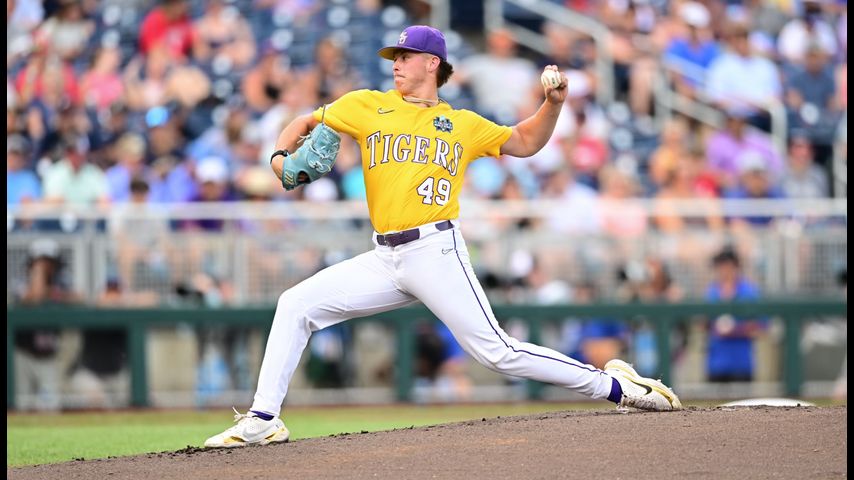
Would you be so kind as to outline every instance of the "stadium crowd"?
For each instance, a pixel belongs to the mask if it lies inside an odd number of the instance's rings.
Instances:
[[[285,193],[267,170],[268,157],[280,128],[292,118],[357,87],[389,89],[389,79],[374,53],[385,32],[393,36],[408,19],[406,10],[374,0],[315,2],[280,0],[232,1],[147,1],[23,0],[7,1],[7,205],[40,200],[81,204],[128,202],[138,197],[152,203],[242,199],[330,201],[365,197],[355,145],[345,145],[333,173],[305,189]],[[826,197],[830,195],[830,159],[839,124],[847,112],[847,2],[808,1],[662,1],[612,0],[604,2],[569,0],[565,4],[608,25],[612,35],[609,54],[614,60],[616,103],[601,106],[595,102],[597,50],[589,37],[550,22],[540,24],[550,49],[548,57],[520,48],[508,30],[464,36],[449,31],[449,45],[457,73],[441,94],[457,106],[470,107],[502,123],[512,123],[537,107],[541,93],[537,76],[541,65],[553,63],[568,73],[570,96],[550,144],[533,158],[484,159],[471,166],[469,195],[485,198],[620,197],[676,198],[737,197]],[[658,127],[654,122],[653,84],[657,70],[667,65],[674,90],[726,111],[726,125],[718,131],[678,117]],[[656,228],[667,232],[688,226],[663,212],[648,225],[642,220],[615,225],[605,216],[565,226],[572,229],[600,230]],[[767,106],[774,100],[786,104],[790,139],[788,151],[775,151],[767,134]],[[485,40],[482,52],[464,39]],[[717,218],[708,218],[706,227],[721,228]],[[183,225],[206,229],[217,225]]]
[[[105,277],[127,294],[137,294],[146,274],[158,291],[214,306],[234,301],[234,289],[221,281],[236,274],[209,268],[211,251],[224,248],[203,238],[234,227],[256,243],[248,251],[250,301],[265,301],[345,252],[317,252],[285,257],[274,234],[292,227],[285,222],[242,219],[235,225],[214,218],[163,222],[135,220],[125,212],[160,208],[173,202],[267,202],[359,200],[366,196],[357,146],[346,137],[332,173],[305,187],[287,193],[268,169],[268,156],[282,127],[294,118],[355,88],[390,89],[389,64],[376,57],[377,47],[395,38],[404,24],[427,21],[419,2],[384,4],[378,0],[296,1],[281,0],[45,1],[7,1],[7,208],[11,213],[27,202],[112,206],[109,233],[116,246]],[[521,230],[543,228],[560,235],[591,235],[613,240],[616,248],[588,243],[556,251],[518,252],[517,257],[550,255],[548,275],[576,280],[593,275],[601,287],[614,287],[612,271],[622,262],[661,261],[707,274],[701,282],[684,283],[685,275],[675,274],[690,296],[699,297],[709,276],[708,259],[731,241],[755,264],[758,241],[743,232],[773,224],[772,216],[733,216],[710,203],[705,213],[688,217],[672,210],[682,199],[749,198],[819,198],[848,195],[832,188],[834,145],[847,120],[847,3],[822,1],[567,1],[565,6],[602,22],[610,31],[609,52],[601,52],[590,37],[550,21],[514,20],[539,29],[547,40],[548,56],[520,47],[508,29],[481,33],[461,16],[446,38],[456,73],[439,94],[456,106],[471,108],[500,123],[513,124],[537,107],[543,94],[537,77],[542,65],[557,64],[569,77],[569,96],[551,141],[531,158],[482,158],[469,167],[463,197],[485,199],[548,199],[564,205],[542,219],[521,219],[511,225]],[[723,111],[725,120],[718,129],[689,117],[661,115],[652,90],[660,73],[673,91]],[[492,291],[511,301],[532,272],[532,259],[513,262],[508,252],[499,260],[483,252],[484,276],[501,263]],[[768,105],[783,101],[788,113],[787,151],[778,151],[768,132]],[[10,233],[77,231],[80,223],[61,221],[7,221]],[[614,102],[598,104],[599,79],[595,61],[604,54],[614,61]],[[671,237],[666,258],[645,258],[651,251],[637,248],[637,238]],[[190,233],[194,248],[176,249],[167,238],[176,233]],[[658,199],[649,212],[620,201],[633,198]]]

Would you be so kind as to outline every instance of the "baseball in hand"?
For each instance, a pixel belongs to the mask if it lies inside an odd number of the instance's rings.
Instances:
[[[561,82],[561,77],[559,71],[550,69],[545,69],[541,75],[541,82],[544,88],[558,88]]]

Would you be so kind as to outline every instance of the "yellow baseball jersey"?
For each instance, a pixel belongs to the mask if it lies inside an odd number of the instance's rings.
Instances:
[[[457,218],[459,213],[459,195],[464,183],[464,175],[469,162],[483,156],[498,157],[501,146],[510,138],[512,128],[498,125],[470,111],[454,109],[444,101],[435,107],[424,108],[405,101],[397,90],[384,91],[358,90],[346,94],[327,106],[324,119],[325,123],[338,132],[353,137],[360,145],[370,219],[375,230],[381,234],[404,230],[428,223]],[[313,113],[318,122],[323,114],[322,106]]]

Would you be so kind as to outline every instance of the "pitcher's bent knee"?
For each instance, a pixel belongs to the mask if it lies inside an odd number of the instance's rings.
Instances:
[[[305,306],[299,296],[295,293],[293,287],[280,295],[278,301],[274,321],[299,322],[306,322]]]

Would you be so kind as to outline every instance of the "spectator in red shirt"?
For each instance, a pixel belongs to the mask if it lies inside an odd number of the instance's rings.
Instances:
[[[178,60],[183,60],[190,54],[193,43],[193,32],[192,23],[188,13],[188,3],[184,0],[162,0],[161,4],[150,12],[145,18],[140,29],[140,49],[143,54],[147,54],[158,43],[164,43],[171,58]]]
[[[24,68],[18,74],[15,81],[15,87],[20,96],[21,104],[27,104],[35,99],[42,99],[46,96],[52,97],[47,103],[58,103],[58,99],[65,98],[74,103],[78,103],[79,97],[78,85],[73,69],[68,63],[49,51],[47,44],[43,42],[39,42]]]

